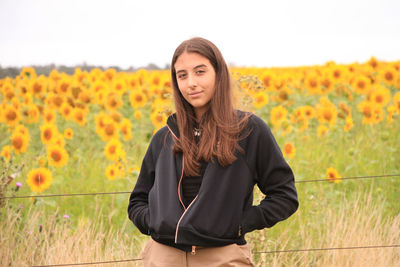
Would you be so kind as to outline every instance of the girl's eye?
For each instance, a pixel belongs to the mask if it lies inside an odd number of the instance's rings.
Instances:
[[[202,74],[206,72],[203,70],[199,70],[195,73],[200,74]]]
[[[186,74],[179,74],[178,77],[178,79],[182,79],[186,77]]]

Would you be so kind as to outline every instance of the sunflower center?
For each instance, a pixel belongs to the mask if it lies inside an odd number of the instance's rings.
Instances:
[[[142,102],[143,98],[141,95],[136,95],[135,97],[135,101],[138,102]]]
[[[59,151],[54,151],[51,153],[51,157],[55,162],[59,162],[62,158],[62,157]]]
[[[330,121],[332,118],[332,114],[329,110],[325,110],[327,111],[324,111],[323,115],[324,119],[327,119],[325,120]]]
[[[48,129],[44,131],[44,135],[45,139],[50,140],[52,137],[52,131],[49,129]]]
[[[37,174],[36,174],[33,180],[36,186],[39,186],[44,183],[44,177],[41,177],[43,176],[39,173]]]
[[[22,138],[18,137],[17,137],[13,139],[12,142],[13,148],[14,146],[17,150],[21,149],[21,148],[23,144],[23,142]]]
[[[6,117],[8,121],[14,121],[17,117],[17,116],[16,112],[12,111],[8,111],[10,112],[7,112]]]
[[[110,154],[115,154],[116,150],[116,146],[111,146],[109,149]]]
[[[106,135],[110,136],[114,135],[115,130],[112,124],[108,124],[105,128],[105,131]]]
[[[382,95],[377,95],[375,98],[375,102],[380,103],[382,103],[384,99]]]
[[[385,79],[388,81],[392,81],[393,79],[394,78],[392,73],[390,72],[386,72],[385,75]]]
[[[34,93],[40,93],[42,89],[42,88],[41,84],[40,84],[36,82],[35,84],[34,82],[33,89]]]
[[[358,88],[363,89],[365,88],[365,82],[363,81],[359,81],[357,84]]]

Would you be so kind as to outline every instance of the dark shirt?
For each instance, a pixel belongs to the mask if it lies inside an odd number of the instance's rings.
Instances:
[[[184,176],[182,180],[182,186],[183,200],[182,200],[186,208],[187,208],[196,196],[198,194],[202,181],[202,180],[207,164],[206,162],[201,162],[200,172],[200,176]]]

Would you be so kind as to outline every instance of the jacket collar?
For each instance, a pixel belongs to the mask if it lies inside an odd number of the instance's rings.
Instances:
[[[176,138],[179,138],[179,130],[177,122],[176,113],[174,113],[168,117],[167,121],[167,125],[169,129],[172,133],[172,134],[176,136]]]

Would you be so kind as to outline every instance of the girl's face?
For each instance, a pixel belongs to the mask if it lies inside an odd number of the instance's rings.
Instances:
[[[176,71],[176,77],[179,89],[184,98],[193,106],[198,121],[207,109],[209,103],[215,92],[215,78],[216,76],[215,71],[209,60],[205,57],[197,53],[189,52],[183,52],[178,58],[174,66]]]

